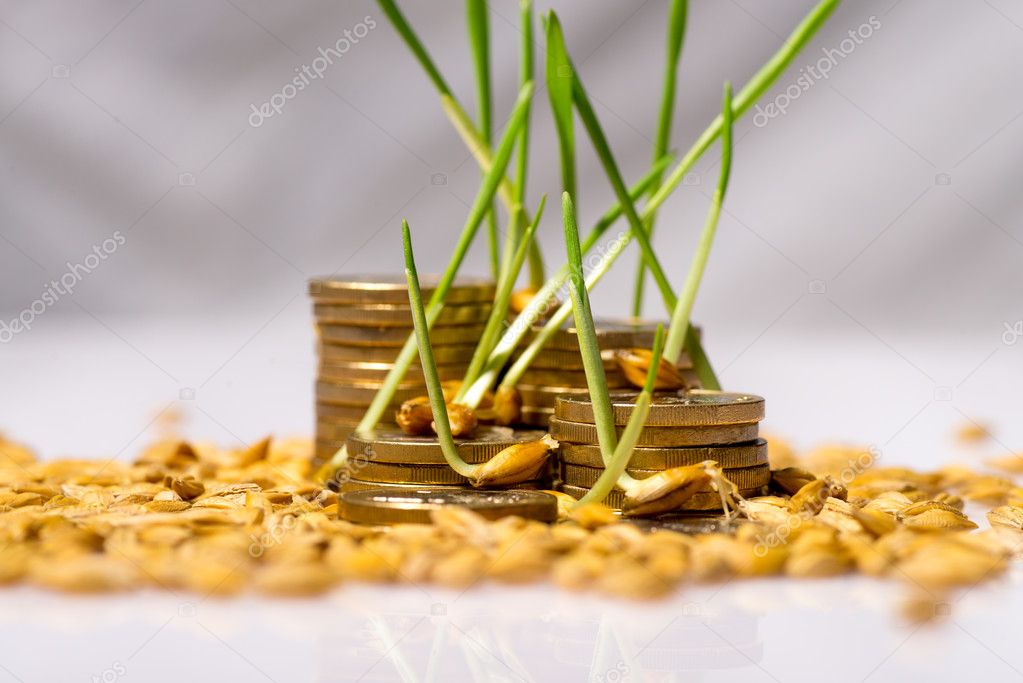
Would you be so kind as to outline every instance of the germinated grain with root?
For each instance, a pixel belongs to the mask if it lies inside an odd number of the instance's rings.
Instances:
[[[548,580],[570,591],[594,591],[635,599],[651,599],[675,593],[684,583],[777,575],[813,579],[854,572],[899,581],[937,597],[946,589],[992,580],[1006,572],[1023,546],[1023,491],[1010,479],[954,465],[926,473],[898,467],[870,467],[861,449],[829,445],[799,457],[789,445],[772,437],[772,451],[781,454],[785,466],[772,473],[773,494],[735,501],[736,532],[687,535],[667,530],[644,532],[601,504],[576,505],[572,498],[558,493],[561,521],[553,525],[512,517],[490,522],[464,508],[445,508],[434,513],[433,524],[367,528],[338,519],[337,495],[312,479],[312,444],[305,440],[263,440],[244,449],[231,449],[170,439],[148,446],[133,463],[80,460],[37,461],[27,447],[0,438],[0,584],[25,583],[68,592],[107,592],[159,587],[222,595],[250,591],[289,596],[317,595],[345,581],[428,582],[463,589],[486,582],[519,583]],[[658,505],[695,480],[706,483],[705,470],[678,470],[662,486],[634,493],[636,506]],[[911,619],[931,618],[935,599],[913,597],[903,609]],[[989,529],[982,530],[964,511],[966,502],[990,504]],[[531,460],[525,451],[508,454]]]

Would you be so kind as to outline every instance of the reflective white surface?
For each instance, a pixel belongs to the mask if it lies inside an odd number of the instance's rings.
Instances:
[[[52,456],[130,458],[178,412],[187,436],[234,444],[312,430],[313,336],[304,280],[325,271],[397,271],[399,219],[412,221],[422,271],[442,268],[480,177],[419,70],[371,2],[110,0],[0,2],[0,184],[0,323],[22,314],[49,285],[119,230],[126,243],[0,351],[0,427]],[[776,101],[806,68],[875,16],[881,29],[765,126],[748,116],[737,124],[735,169],[717,241],[695,314],[726,386],[768,398],[767,427],[804,445],[836,439],[872,445],[885,463],[930,467],[1023,449],[1019,380],[1023,375],[1023,239],[1018,173],[1023,91],[1015,87],[1023,61],[1023,10],[1010,0],[859,0],[846,2],[764,101]],[[641,605],[565,594],[548,587],[483,587],[459,594],[422,587],[345,586],[324,600],[204,600],[161,593],[76,598],[18,588],[0,589],[0,681],[359,680],[776,680],[1005,680],[1023,673],[1018,627],[1023,593],[1016,570],[1005,580],[953,596],[947,619],[918,631],[895,617],[904,589],[871,580],[763,581],[685,588],[671,600]],[[558,0],[571,48],[626,177],[637,178],[646,169],[656,109],[664,2]],[[722,80],[744,83],[812,4],[811,0],[692,2],[673,147],[684,150],[717,111]],[[663,207],[656,240],[673,283],[680,284],[717,166],[711,153]],[[473,108],[461,3],[402,3],[466,106]],[[317,83],[257,128],[247,121],[250,111],[368,14],[379,24]],[[492,2],[497,121],[506,114],[514,89],[518,35],[508,6]],[[558,187],[557,154],[549,115],[536,115],[529,196]],[[580,222],[589,224],[613,198],[589,146],[580,144]],[[595,293],[596,311],[613,316],[628,311],[635,257],[629,253]],[[998,438],[982,448],[954,448],[951,429],[968,420],[991,421]],[[557,212],[549,212],[539,230],[551,267],[563,260]],[[467,271],[486,269],[481,245],[469,254]],[[659,316],[657,297],[648,296],[646,311]]]
[[[769,680],[773,681],[952,680],[973,676],[1005,681],[1023,670],[1016,625],[1023,601],[1018,568],[1006,578],[948,597],[948,616],[920,629],[899,619],[899,604],[910,594],[905,586],[858,578],[811,581],[763,580],[685,587],[666,600],[637,603],[564,593],[546,585],[524,587],[482,586],[460,593],[428,587],[344,585],[328,597],[307,600],[213,599],[155,591],[120,596],[70,597],[23,588],[0,589],[0,608],[5,616],[0,639],[0,681],[106,680],[441,681],[678,681]],[[883,463],[933,467],[948,462],[980,463],[985,454],[1000,455],[1023,442],[1015,380],[1023,369],[1023,347],[1003,344],[998,330],[959,340],[902,337],[881,340],[851,324],[845,337],[808,339],[787,332],[784,320],[747,349],[735,349],[724,330],[707,336],[729,386],[762,393],[768,400],[767,429],[794,437],[802,446],[835,439],[878,446]],[[191,400],[178,399],[179,388],[117,337],[88,326],[39,327],[30,345],[12,344],[0,359],[0,370],[9,388],[0,405],[8,431],[42,447],[45,457],[75,453],[128,458],[159,430],[152,423],[153,409],[182,411],[188,435],[226,442],[253,439],[264,433],[309,433],[313,361],[307,304],[302,302],[248,342]],[[125,321],[122,328],[153,341],[152,352],[176,357],[174,371],[184,377],[191,367],[205,373],[231,344],[242,344],[249,321],[226,318],[198,331],[170,324],[157,331]],[[950,433],[968,417],[993,424],[997,440],[982,447],[956,447]],[[810,297],[806,311],[825,310],[829,304]]]
[[[175,681],[179,680],[380,681],[730,681],[843,681],[1013,679],[1023,665],[1012,623],[1022,607],[1018,582],[979,588],[949,602],[949,616],[923,628],[900,621],[892,614],[904,591],[860,578],[814,581],[767,580],[685,588],[668,600],[636,604],[561,593],[549,588],[480,588],[461,593],[427,587],[344,587],[319,600],[196,600],[189,595],[157,594],[71,598],[29,590],[8,590],[0,598],[5,613],[0,658],[10,680],[38,681],[109,680]]]

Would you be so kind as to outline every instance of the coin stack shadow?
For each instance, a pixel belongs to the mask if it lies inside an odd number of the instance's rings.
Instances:
[[[403,276],[356,275],[310,279],[309,293],[314,305],[319,361],[316,385],[316,456],[318,461],[329,459],[342,445],[358,424],[392,368],[405,342],[414,332],[406,280]],[[481,279],[459,278],[450,288],[440,315],[430,334],[441,381],[462,379],[470,361],[475,345],[490,313],[495,292],[493,282]],[[403,401],[427,394],[418,354],[397,389],[382,426],[393,421],[394,411]],[[424,297],[429,297],[438,281],[436,277],[424,276],[422,280]]]
[[[554,415],[555,402],[559,396],[587,394],[588,387],[575,328],[557,330],[523,374],[516,387],[522,399],[522,409],[520,422],[524,425],[547,428],[549,419]],[[615,360],[615,350],[632,348],[651,349],[657,323],[633,320],[599,319],[594,322],[609,390],[626,389],[631,387]],[[677,365],[687,387],[700,387],[687,355],[683,354]],[[523,349],[541,328],[533,328],[522,344]],[[513,363],[521,354],[521,349],[512,358]]]
[[[651,404],[651,410],[629,463],[628,474],[640,480],[669,468],[695,465],[708,460],[716,461],[743,497],[761,495],[770,480],[767,441],[758,438],[758,426],[764,415],[764,399],[755,395],[703,390],[655,394]],[[550,434],[560,442],[559,455],[560,490],[579,499],[588,492],[603,471],[603,462],[589,396],[561,396],[556,404],[554,417],[550,421]],[[636,396],[635,392],[612,392],[612,411],[619,436],[631,414]],[[720,510],[720,496],[709,487],[694,495],[683,507],[683,511],[703,511]],[[616,488],[604,502],[615,510],[622,507],[624,493]]]

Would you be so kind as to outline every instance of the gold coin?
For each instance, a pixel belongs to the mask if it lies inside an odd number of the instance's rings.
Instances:
[[[598,346],[601,350],[633,347],[648,348],[652,346],[657,324],[653,322],[631,319],[597,319],[595,323]],[[566,327],[555,332],[545,345],[545,349],[573,350],[578,352],[579,347],[575,327]],[[525,344],[529,343],[541,328],[535,327],[526,335]]]
[[[748,423],[763,420],[765,403],[764,398],[750,394],[702,390],[693,390],[669,394],[657,394],[652,397],[648,416],[645,422],[645,426],[680,426],[690,427]],[[568,397],[558,400],[555,409],[556,416],[565,420],[589,423],[594,423],[593,405],[589,398]],[[612,394],[612,409],[616,425],[626,425],[632,413],[638,392],[621,392]]]
[[[362,418],[354,419],[347,419],[339,417],[320,416],[316,418],[316,428],[317,434],[324,434],[331,430],[341,431],[345,427],[352,427],[358,425]],[[394,411],[390,410],[384,414],[384,419],[376,423],[376,429],[397,429],[398,427],[394,420]],[[348,435],[338,438],[343,441],[348,438]]]
[[[332,454],[336,452],[346,445],[347,441],[347,437],[341,439],[317,438],[315,442],[317,449],[321,447],[325,450],[330,450]],[[354,425],[350,433],[354,433],[355,430]]]
[[[350,455],[346,463],[345,471],[349,477],[362,481],[381,483],[432,485],[470,485],[470,479],[457,473],[449,465],[390,463],[373,461],[358,455]],[[537,479],[547,481],[551,480],[551,470],[549,466]]]
[[[654,518],[637,518],[623,517],[622,521],[649,533],[659,531],[671,531],[695,536],[714,533],[734,535],[739,527],[743,520],[726,520],[719,514],[709,515],[698,512],[662,515]]]
[[[322,440],[341,441],[346,440],[351,433],[353,433],[359,422],[355,420],[348,420],[325,417],[318,418],[316,425],[318,437]],[[378,423],[377,429],[395,430],[399,429],[397,424],[390,420],[385,415],[385,419]],[[344,436],[332,437],[325,436],[333,431]]]
[[[629,462],[630,466],[640,469],[661,470],[676,467],[695,465],[707,460],[716,461],[723,468],[749,467],[768,463],[768,446],[765,440],[759,439],[753,442],[728,446],[713,446],[668,448],[638,447],[634,449]],[[562,462],[589,467],[604,467],[599,445],[562,443],[559,449],[560,458]]]
[[[370,275],[358,274],[315,278],[309,280],[309,294],[314,301],[327,303],[372,304],[390,303],[409,305],[407,279],[401,275]],[[479,278],[461,277],[454,281],[445,298],[446,304],[492,302],[496,291],[495,285],[492,281]],[[432,294],[440,278],[435,275],[422,275],[420,279],[424,300]]]
[[[368,406],[356,406],[325,404],[317,403],[315,407],[316,416],[318,420],[358,422],[364,417]]]
[[[431,523],[431,512],[449,506],[465,507],[488,519],[497,519],[512,515],[545,522],[554,522],[557,518],[557,499],[552,495],[538,491],[514,489],[508,490],[437,489],[425,488],[403,490],[377,487],[360,491],[352,490],[344,492],[339,498],[339,513],[342,518],[352,522],[370,524]]]
[[[770,470],[767,464],[741,468],[723,469],[723,475],[740,489],[750,489],[765,486],[770,482]],[[603,468],[588,467],[569,464],[563,464],[561,468],[561,478],[565,484],[589,488],[595,485],[600,475],[604,472]],[[639,469],[630,467],[627,471],[630,475],[638,479],[645,479],[665,470]]]
[[[703,389],[702,381],[694,369],[679,367],[679,374],[683,380],[683,384],[691,391]]]
[[[316,436],[319,441],[343,442],[354,432],[358,425],[357,421],[331,421],[322,419],[317,421],[316,426]]]
[[[318,354],[322,362],[373,362],[394,363],[401,349],[397,347],[383,346],[360,346],[324,343],[318,345]],[[434,347],[434,357],[436,364],[468,364],[471,360],[475,347],[472,343],[460,345]],[[412,367],[421,368],[420,360],[417,354],[412,363]]]
[[[320,363],[317,373],[320,379],[340,382],[353,381],[384,381],[395,366],[391,363],[353,362],[331,362],[325,361]],[[441,381],[452,380],[461,380],[465,375],[468,365],[438,365],[437,370]],[[411,365],[404,375],[404,382],[426,383],[420,365]]]
[[[574,350],[554,349],[544,347],[531,362],[530,369],[562,370],[582,371],[584,367],[578,347]],[[617,368],[617,364],[614,358],[614,348],[601,352],[602,362],[606,370],[612,370]],[[521,356],[521,350],[515,352],[511,358],[511,362],[516,362]]]
[[[520,412],[519,422],[524,425],[541,428],[546,431],[548,428],[550,419],[553,415],[553,409],[549,408],[539,407],[523,406]]]
[[[530,368],[522,373],[521,382],[525,384],[535,386],[576,387],[584,389],[588,386],[586,376],[583,371],[565,370],[549,370]],[[631,386],[623,374],[616,367],[612,370],[605,370],[606,383],[609,389],[623,389]]]
[[[315,444],[315,460],[318,462],[324,462],[332,459],[341,446],[333,446],[329,443],[318,441]],[[341,442],[342,446],[345,442]]]
[[[584,371],[584,367],[581,355],[578,350],[553,349],[544,347],[529,365],[530,369],[564,370]],[[607,371],[618,370],[618,365],[614,356],[616,349],[601,350],[601,361]],[[691,369],[693,365],[687,354],[683,353],[677,365],[680,371]],[[521,351],[517,351],[511,358],[512,363],[517,361],[521,355]]]
[[[436,436],[411,436],[395,429],[379,429],[371,433],[353,433],[347,440],[349,457],[374,462],[427,465],[447,464]],[[546,432],[535,430],[513,430],[507,427],[483,426],[477,428],[471,439],[454,439],[459,454],[466,462],[475,464],[485,462],[506,448],[519,443],[539,440]]]
[[[732,444],[756,440],[759,432],[757,423],[704,427],[645,427],[639,437],[638,446],[667,447],[702,446]],[[551,435],[558,441],[581,444],[598,444],[596,425],[562,420],[554,416],[550,421]],[[624,428],[616,426],[619,437]]]
[[[314,316],[318,322],[359,326],[380,327],[396,327],[413,328],[413,322],[410,305],[386,304],[346,305],[316,303],[314,307]],[[492,308],[492,303],[484,304],[468,304],[444,306],[437,320],[437,326],[471,323],[477,324],[486,322]]]
[[[379,345],[402,348],[409,336],[416,334],[412,328],[396,327],[373,327],[327,324],[317,324],[317,332],[322,342],[332,344],[361,345],[371,346]],[[484,330],[484,324],[440,326],[431,329],[430,334],[431,343],[439,346],[472,344],[478,341]]]
[[[517,384],[515,388],[519,393],[524,405],[528,405],[536,407],[548,407],[554,409],[556,398],[563,395],[577,395],[588,397],[588,390],[584,387],[541,386],[526,384]]]
[[[700,510],[705,511],[721,509],[719,493],[712,491],[702,491],[696,493],[679,508],[680,511]],[[605,505],[614,509],[621,509],[625,494],[620,490],[616,489],[611,491],[607,498],[603,501]],[[573,486],[564,484],[559,488],[562,492],[566,493],[577,499],[581,498],[591,489],[584,487]],[[738,493],[745,498],[754,497],[763,494],[764,488],[752,488],[754,489],[739,490]]]
[[[427,485],[429,484],[372,482],[355,479],[348,476],[343,472],[339,472],[336,476],[327,486],[334,485],[339,493],[345,493],[351,491],[359,491],[373,489],[397,492],[418,491],[426,489],[432,490],[436,489],[457,491],[464,490],[478,490],[469,485],[457,484],[445,485],[441,484]],[[533,490],[551,490],[552,486],[551,479],[522,482],[513,486],[505,486],[489,487],[483,490],[505,491],[522,489]]]
[[[319,380],[316,384],[316,401],[320,403],[353,406],[368,406],[383,385],[379,383],[335,383]],[[420,384],[405,384],[399,386],[392,399],[392,405],[399,405],[406,400],[427,394],[426,388]]]
[[[316,409],[317,421],[326,424],[358,424],[364,418],[369,406],[356,406],[317,404]],[[396,405],[387,409],[378,424],[379,428],[397,429],[397,425],[394,421],[394,413],[397,409]]]

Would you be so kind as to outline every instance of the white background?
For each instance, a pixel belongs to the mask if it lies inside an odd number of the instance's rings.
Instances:
[[[128,0],[2,2],[0,15],[0,320],[10,321],[39,298],[49,283],[119,230],[126,243],[0,350],[0,427],[50,456],[130,457],[175,413],[189,435],[229,443],[311,431],[314,351],[306,278],[328,272],[397,271],[400,218],[413,225],[421,270],[442,269],[476,188],[478,171],[443,116],[429,84],[374,3]],[[1014,451],[1023,441],[1017,388],[1023,351],[1010,331],[1023,317],[1023,241],[1019,181],[1023,104],[1023,8],[1009,0],[849,0],[763,101],[772,101],[808,67],[874,16],[881,27],[764,127],[739,121],[733,179],[696,315],[725,385],[767,396],[770,427],[805,445],[832,438],[877,446],[887,462],[932,466],[981,456],[950,445],[950,431],[967,420],[990,421],[998,430],[988,452]],[[481,614],[531,668],[554,647],[536,624],[611,615],[630,637],[693,610],[704,632],[727,615],[754,619],[764,657],[705,677],[785,680],[889,678],[913,673],[1019,675],[1023,660],[1003,626],[1017,613],[1018,590],[977,589],[952,607],[953,620],[937,630],[916,632],[893,619],[896,592],[854,580],[806,587],[776,582],[683,594],[660,613],[532,593],[470,592],[448,611],[461,630]],[[120,660],[133,680],[157,680],[181,670],[202,677],[344,680],[362,673],[342,666],[372,592],[348,590],[325,605],[254,604],[223,603],[180,612],[187,595],[75,602],[18,590],[3,598],[19,625],[7,627],[0,662],[21,680],[89,679]],[[648,162],[660,87],[665,1],[557,2],[568,44],[627,178],[639,178]],[[725,78],[740,87],[813,4],[802,1],[693,0],[683,61],[673,146],[682,152],[714,116]],[[662,210],[656,241],[672,282],[681,284],[716,174],[716,146]],[[473,89],[460,2],[401,3],[463,103],[472,111]],[[258,128],[249,125],[249,113],[368,15],[377,25],[316,82]],[[494,2],[492,8],[496,121],[503,122],[514,96],[517,64],[516,2]],[[529,197],[558,190],[557,155],[543,87],[536,96]],[[580,224],[588,225],[612,202],[612,195],[580,129]],[[600,315],[628,312],[635,254],[628,253],[594,294]],[[455,600],[405,589],[394,602],[418,617]],[[540,228],[549,267],[564,258],[556,210]],[[483,241],[471,253],[465,272],[486,272]],[[184,669],[179,652],[193,651],[206,663]],[[473,647],[456,629],[446,647]],[[663,316],[656,299],[648,296],[646,314]],[[425,676],[425,659],[412,657],[417,678]],[[493,676],[516,679],[494,659]]]

